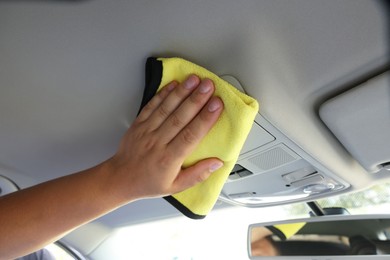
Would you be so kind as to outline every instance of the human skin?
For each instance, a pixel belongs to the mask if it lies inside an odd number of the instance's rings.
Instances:
[[[172,82],[166,86],[146,105],[122,138],[117,152],[112,157],[92,168],[43,183],[5,196],[0,198],[0,225],[2,233],[0,237],[0,259],[13,259],[31,253],[55,241],[76,228],[133,201],[145,198],[160,197],[179,192],[207,179],[210,174],[222,166],[223,162],[216,158],[205,159],[187,168],[182,167],[184,160],[195,148],[216,122],[223,110],[223,101],[217,97],[213,97],[214,86],[211,80],[207,79],[200,80],[197,76],[191,75],[182,83]]]
[[[268,237],[272,235],[271,231],[265,227],[253,227],[251,231],[251,255],[254,256],[276,256],[278,255],[278,251],[276,249],[273,245],[267,238]]]

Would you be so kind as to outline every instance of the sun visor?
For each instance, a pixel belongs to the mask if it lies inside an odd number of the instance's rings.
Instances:
[[[390,73],[386,72],[326,102],[320,108],[320,116],[323,121],[336,137],[356,160],[368,171],[372,173],[378,172],[385,167],[387,170],[390,166],[390,77]]]

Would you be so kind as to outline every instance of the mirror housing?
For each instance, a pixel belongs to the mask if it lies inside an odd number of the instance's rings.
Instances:
[[[364,255],[370,255],[370,258],[381,259],[389,259],[390,249],[390,215],[335,215],[333,216],[325,216],[283,221],[253,224],[249,226],[247,243],[248,249],[248,254],[250,259],[316,259],[320,260],[324,259],[353,259],[360,258]]]

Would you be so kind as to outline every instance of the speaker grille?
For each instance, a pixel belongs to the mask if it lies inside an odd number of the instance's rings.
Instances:
[[[253,157],[248,160],[251,163],[263,170],[269,170],[291,162],[296,160],[296,158],[288,152],[282,146],[278,146]]]

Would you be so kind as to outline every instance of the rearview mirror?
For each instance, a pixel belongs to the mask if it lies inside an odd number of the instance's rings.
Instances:
[[[342,216],[325,216],[302,219],[290,221],[283,221],[253,224],[249,226],[248,233],[248,251],[250,259],[261,259],[265,256],[337,256],[370,255],[370,258],[379,255],[390,254],[390,215],[365,215],[349,216],[344,215]],[[305,259],[301,257],[298,259]]]

